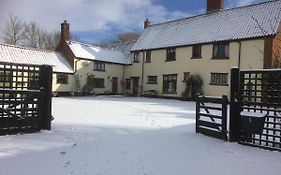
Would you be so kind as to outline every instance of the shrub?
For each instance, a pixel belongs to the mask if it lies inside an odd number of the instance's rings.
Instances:
[[[186,82],[186,88],[182,95],[184,98],[191,99],[195,100],[198,93],[201,94],[203,94],[202,85],[203,85],[203,81],[199,74],[192,74],[194,75],[189,75],[189,76],[186,81],[185,84]]]

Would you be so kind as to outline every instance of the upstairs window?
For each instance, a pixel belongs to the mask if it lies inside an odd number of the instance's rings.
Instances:
[[[229,43],[221,43],[217,44],[214,44],[213,47],[213,59],[229,59]]]
[[[66,74],[57,74],[57,84],[68,84],[68,75]]]
[[[146,61],[144,62],[149,63],[151,62],[151,51],[146,51]]]
[[[157,84],[157,76],[148,76],[148,80],[147,84]]]
[[[134,52],[134,57],[133,62],[135,63],[139,63],[140,61],[140,53],[138,52]]]
[[[94,70],[97,71],[105,71],[105,63],[104,62],[96,61],[94,63]]]
[[[228,83],[228,74],[226,73],[211,73],[211,80],[210,84],[213,85],[226,85],[227,87]]]
[[[175,61],[176,59],[176,48],[168,48],[170,49],[166,49],[166,61]]]
[[[194,45],[192,48],[192,59],[198,59],[202,57],[201,53],[202,51],[202,45]]]

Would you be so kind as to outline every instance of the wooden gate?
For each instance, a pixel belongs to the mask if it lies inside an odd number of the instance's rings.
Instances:
[[[210,97],[200,96],[197,98],[196,105],[196,132],[199,133],[209,136],[224,140],[227,140],[227,105],[228,101],[227,96],[222,96],[221,98],[217,97]]]
[[[237,141],[242,144],[273,150],[281,151],[281,70],[254,70],[240,71],[235,67],[232,71],[232,79],[231,92],[232,96],[231,105],[231,118],[230,125],[231,141]],[[263,114],[265,116],[264,125],[262,122],[260,133],[250,132],[255,125],[253,121],[251,125],[248,124],[246,129],[244,125],[243,127],[243,122],[241,114],[243,111],[249,112],[253,115],[253,119],[259,115]]]
[[[41,66],[12,64],[4,63],[0,63],[0,135],[22,133],[30,132],[34,132],[38,131],[42,129],[51,129],[51,104],[52,70],[52,66]]]

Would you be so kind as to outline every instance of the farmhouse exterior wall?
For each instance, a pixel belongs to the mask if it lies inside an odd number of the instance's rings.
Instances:
[[[188,72],[191,74],[199,74],[203,80],[203,90],[206,95],[219,96],[223,94],[229,95],[229,86],[210,85],[211,73],[228,73],[228,84],[230,81],[230,69],[234,66],[238,66],[239,58],[239,42],[230,42],[230,58],[221,60],[217,59],[212,59],[213,51],[213,44],[203,45],[202,48],[202,59],[192,59],[192,47],[180,47],[176,48],[176,61],[166,61],[166,49],[151,50],[151,63],[144,63],[142,58],[139,63],[134,63],[130,66],[126,67],[125,79],[128,79],[132,77],[140,77],[140,91],[142,84],[142,76],[143,78],[143,91],[156,91],[160,96],[177,97],[181,97],[186,87],[184,80],[184,73]],[[241,41],[241,61],[240,65],[241,69],[259,69],[263,68],[263,55],[262,51],[264,47],[264,39],[257,39],[255,40]],[[177,74],[177,92],[173,94],[167,94],[163,93],[163,76],[168,74]],[[157,76],[157,84],[149,84],[147,80],[148,76]],[[141,59],[146,52],[141,52],[140,57]],[[143,77],[142,74],[142,64],[143,66]]]

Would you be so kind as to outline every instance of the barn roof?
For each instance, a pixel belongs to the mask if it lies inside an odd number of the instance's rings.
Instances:
[[[64,73],[73,73],[73,69],[72,68],[68,62],[59,52],[44,50],[37,49],[5,44],[1,44],[0,42],[0,62],[15,63],[21,64],[36,65],[49,65],[53,67],[53,71],[55,72]]]
[[[130,56],[123,52],[118,50],[116,50],[109,48],[103,48],[82,43],[74,41],[68,41],[68,44],[73,53],[74,53],[75,57],[80,58],[82,58],[92,60],[102,61],[111,63],[122,64],[131,64],[131,61]]]

